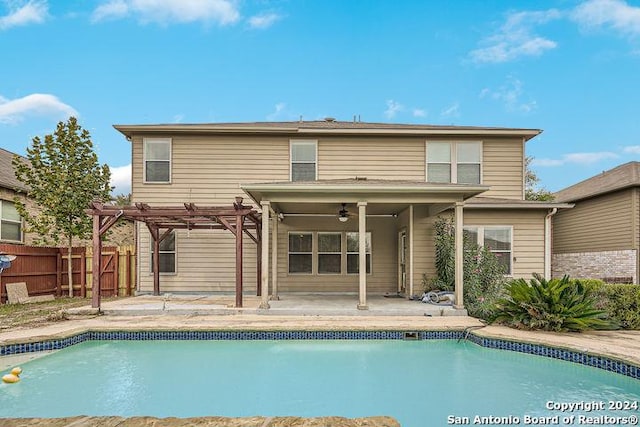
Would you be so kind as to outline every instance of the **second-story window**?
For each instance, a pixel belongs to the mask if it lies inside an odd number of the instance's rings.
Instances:
[[[144,174],[144,183],[171,183],[171,139],[167,138],[145,138],[143,142]]]
[[[426,154],[427,178],[427,182],[442,183],[477,184],[481,183],[481,156],[482,146],[480,142],[428,142]]]
[[[312,181],[317,179],[317,142],[308,140],[291,140],[290,145],[291,173],[291,181]]]

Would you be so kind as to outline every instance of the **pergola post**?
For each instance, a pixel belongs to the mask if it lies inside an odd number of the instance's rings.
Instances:
[[[153,277],[153,295],[157,296],[160,295],[160,270],[159,266],[160,254],[160,246],[159,229],[156,227],[148,226],[152,238],[153,248],[152,265]]]
[[[244,216],[240,214],[236,214],[236,225],[235,229],[236,245],[236,269],[235,273],[236,279],[236,299],[235,306],[240,309],[243,305],[243,262],[243,222]]]
[[[464,307],[463,293],[464,279],[464,254],[463,231],[464,224],[463,215],[463,202],[456,202],[455,205],[455,301],[454,308],[459,309],[463,309]]]
[[[260,239],[256,246],[256,296],[262,296],[262,277],[263,265],[262,258],[262,245]],[[261,239],[261,235],[258,233],[256,233],[258,238]],[[268,266],[265,267],[268,268]]]
[[[271,298],[275,300],[279,300],[278,291],[278,282],[277,278],[278,270],[278,226],[279,218],[277,213],[273,212],[272,243],[271,267],[272,279],[272,293]]]
[[[261,262],[262,266],[261,273],[261,298],[260,309],[267,309],[270,307],[268,302],[269,294],[268,290],[269,280],[269,234],[270,202],[262,200],[261,203],[262,213],[261,219],[262,223],[261,230],[261,241],[258,247],[261,247]]]
[[[93,215],[93,240],[92,245],[93,249],[92,264],[92,308],[96,308],[100,311],[101,299],[101,280],[100,282],[102,263],[102,244],[100,232],[102,217],[98,215]]]
[[[359,303],[357,308],[361,310],[366,310],[368,309],[366,297],[366,279],[367,275],[366,266],[366,210],[367,202],[357,202],[359,218],[358,217],[359,255]]]

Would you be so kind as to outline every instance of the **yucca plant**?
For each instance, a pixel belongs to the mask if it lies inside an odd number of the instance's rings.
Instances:
[[[553,279],[548,281],[538,274],[534,274],[534,278],[528,282],[523,279],[512,280],[506,287],[506,297],[499,299],[496,305],[498,310],[492,321],[521,329],[556,331],[580,331],[590,329],[611,329],[616,326],[607,318],[605,312],[595,309],[595,296],[590,287],[577,280],[570,280],[567,275],[560,279]]]

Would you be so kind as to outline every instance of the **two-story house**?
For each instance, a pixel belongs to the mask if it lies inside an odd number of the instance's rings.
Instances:
[[[246,280],[245,292],[257,292],[260,285],[264,301],[281,293],[357,293],[360,308],[366,308],[366,295],[402,292],[409,296],[421,292],[421,275],[435,276],[433,222],[439,214],[454,215],[456,227],[457,306],[462,306],[462,231],[495,253],[511,277],[528,277],[534,272],[550,277],[551,257],[551,216],[567,204],[524,201],[525,143],[541,132],[534,129],[390,124],[336,121],[330,118],[320,121],[197,124],[119,125],[114,126],[132,143],[132,201],[152,206],[230,206],[238,195],[262,213],[259,246],[247,236],[242,258],[244,274],[259,280]],[[172,230],[158,247],[162,292],[222,293],[235,291],[236,240],[231,233],[217,230]],[[138,223],[139,293],[154,291],[150,232]],[[261,269],[255,260],[261,256]]]

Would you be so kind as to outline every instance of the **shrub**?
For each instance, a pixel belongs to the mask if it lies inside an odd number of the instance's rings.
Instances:
[[[558,279],[546,280],[538,274],[534,274],[534,278],[528,282],[523,279],[512,280],[506,287],[507,296],[497,301],[497,313],[492,320],[501,323],[520,329],[558,331],[580,331],[588,329],[609,329],[614,328],[614,323],[606,319],[606,313],[595,308],[595,295],[593,287],[578,280],[570,280],[568,276]]]
[[[621,328],[626,329],[640,329],[640,286],[627,284],[607,284],[601,283],[595,287],[596,301],[596,308],[603,310],[608,314],[609,318],[618,323]]]
[[[465,236],[464,241],[464,261],[463,265],[464,279],[464,303],[469,315],[485,319],[489,319],[495,311],[495,302],[501,295],[505,283],[504,268],[499,262],[495,255],[488,250],[475,244],[471,244]],[[434,223],[435,261],[437,276],[431,280],[424,275],[422,281],[425,291],[438,290],[453,290],[455,286],[455,232],[453,221],[449,218],[438,217]]]

